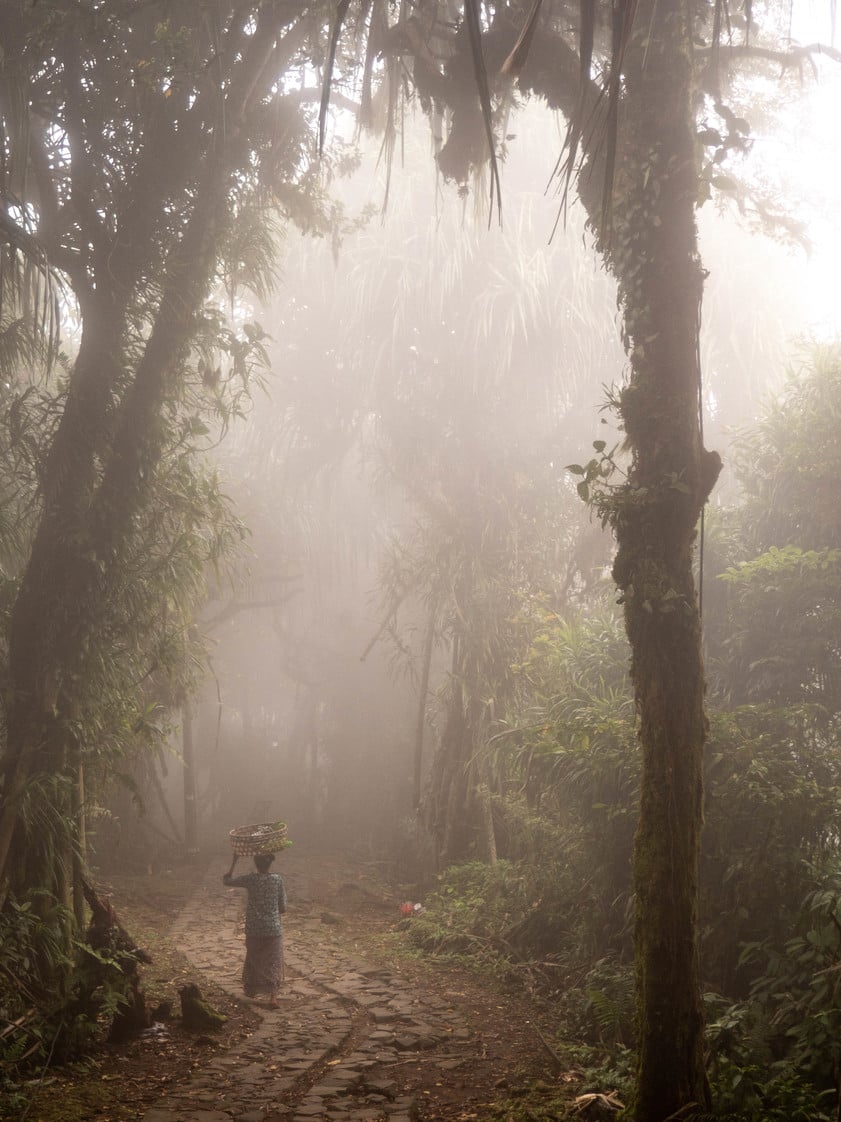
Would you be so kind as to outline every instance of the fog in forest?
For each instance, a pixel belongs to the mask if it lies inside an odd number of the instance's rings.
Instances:
[[[606,401],[626,373],[614,283],[599,263],[577,205],[562,216],[552,169],[563,141],[563,123],[533,105],[512,118],[504,168],[502,222],[488,213],[486,177],[463,198],[437,175],[429,154],[429,124],[422,116],[407,121],[399,152],[388,166],[378,143],[365,142],[355,172],[334,178],[329,187],[342,209],[341,228],[320,239],[287,230],[279,240],[279,281],[270,299],[233,309],[237,318],[262,327],[269,363],[253,383],[245,410],[212,454],[247,534],[197,626],[207,644],[209,673],[187,720],[195,766],[196,845],[215,850],[235,824],[283,818],[293,839],[329,848],[348,842],[411,878],[431,855],[416,814],[442,734],[452,667],[446,614],[437,618],[431,642],[428,619],[437,579],[452,582],[463,565],[480,571],[489,619],[509,612],[518,590],[498,585],[522,561],[514,579],[561,616],[610,602],[611,538],[579,499],[567,465],[587,461],[594,440],[622,443]],[[827,111],[838,82],[813,90],[785,119],[799,154],[793,158],[779,134],[757,141],[747,169],[795,203],[795,219],[764,223],[721,193],[699,211],[702,259],[706,271],[702,348],[705,440],[726,462],[711,509],[733,502],[739,486],[728,466],[728,449],[813,343],[834,339],[839,326],[834,278],[839,240],[837,176],[825,173]],[[148,798],[138,825],[150,851],[165,854],[174,828],[183,829],[183,730],[175,728],[164,778],[167,809]],[[426,697],[420,698],[426,644],[432,642]],[[121,822],[131,848],[138,823]]]
[[[834,4],[816,0],[466,0],[462,3],[57,3],[2,0],[0,25],[0,1116],[78,1122],[85,1118],[534,1122],[586,1119],[838,1122],[841,1117],[841,443],[841,62]]]

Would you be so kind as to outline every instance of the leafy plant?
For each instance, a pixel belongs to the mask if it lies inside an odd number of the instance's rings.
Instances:
[[[408,927],[408,939],[413,945],[435,953],[468,954],[489,964],[497,964],[508,949],[505,934],[514,920],[526,910],[526,880],[521,869],[512,863],[504,860],[492,865],[476,862],[452,866],[443,874],[436,889],[427,896],[422,913],[411,921]]]
[[[584,1012],[590,1020],[592,1028],[585,1038],[611,1047],[632,1046],[635,1034],[634,1024],[636,1012],[633,971],[629,963],[621,961],[614,955],[596,962],[586,975],[582,989],[586,997]]]
[[[841,1011],[841,883],[835,860],[824,866],[811,866],[808,871],[816,885],[804,900],[798,934],[784,942],[763,941],[745,944],[741,960],[754,976],[746,999],[732,1005],[722,998],[710,998],[708,1035],[711,1080],[718,1104],[728,1117],[751,1119],[830,1119],[835,1117],[836,1075],[841,1054]]]

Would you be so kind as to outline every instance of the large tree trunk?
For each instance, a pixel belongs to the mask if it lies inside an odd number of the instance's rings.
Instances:
[[[165,102],[153,105],[137,128],[142,141],[135,172],[114,204],[116,236],[106,236],[92,201],[83,194],[86,168],[84,84],[72,33],[61,37],[73,205],[81,213],[87,265],[77,265],[71,279],[84,321],[80,349],[70,378],[66,404],[45,469],[41,518],[12,615],[9,649],[11,689],[0,813],[0,905],[13,879],[19,888],[34,883],[20,856],[26,854],[22,817],[26,788],[39,778],[62,774],[66,761],[77,758],[80,693],[90,652],[108,658],[108,636],[103,634],[110,596],[119,595],[118,575],[166,443],[165,406],[178,383],[182,361],[196,325],[196,318],[212,282],[221,235],[230,216],[229,190],[247,151],[244,124],[307,31],[300,20],[278,45],[278,34],[295,16],[266,5],[247,35],[252,16],[241,5],[231,15],[227,34],[232,46],[226,83],[214,79],[182,119],[174,95],[171,120]],[[138,287],[157,252],[155,235],[173,198],[186,209],[182,231],[172,235],[162,261],[160,298],[155,312],[149,310],[146,343],[136,365],[125,350]],[[205,124],[200,110],[219,122],[189,161],[184,155],[194,117],[200,133]],[[66,799],[53,817],[69,823],[71,807]]]
[[[173,247],[159,309],[136,374],[122,407],[122,416],[99,489],[93,492],[91,464],[104,440],[105,417],[88,433],[77,420],[77,436],[85,445],[88,454],[52,465],[61,482],[53,488],[57,500],[46,504],[12,616],[9,662],[14,691],[10,707],[5,768],[5,797],[0,814],[0,883],[7,887],[11,879],[9,867],[16,830],[19,837],[21,797],[31,773],[62,774],[67,759],[76,758],[75,722],[78,682],[83,675],[85,652],[96,642],[127,546],[134,520],[147,500],[165,438],[161,416],[169,385],[191,336],[193,321],[210,286],[233,160],[227,151],[207,175],[182,241]],[[111,346],[104,351],[95,328],[91,328],[93,359],[82,349],[73,372],[82,364],[82,375],[98,353],[115,364]],[[69,805],[55,808],[71,830]]]
[[[697,254],[695,216],[697,175],[689,1],[657,5],[656,0],[640,0],[625,69],[625,159],[616,183],[616,224],[612,242],[613,261],[619,284],[632,375],[619,403],[632,461],[627,483],[617,494],[614,518],[618,547],[613,573],[622,596],[629,639],[643,763],[640,815],[634,855],[635,927],[639,1020],[639,1074],[635,1110],[636,1122],[659,1122],[708,1099],[703,1060],[703,1022],[697,945],[699,844],[702,825],[702,761],[706,730],[699,612],[692,565],[697,522],[721,466],[717,454],[704,451],[701,438],[699,336],[703,274]]]
[[[477,842],[481,843],[484,822],[481,803],[477,795],[475,760],[478,746],[481,742],[483,722],[482,703],[479,693],[479,668],[468,638],[457,633],[453,643],[450,695],[440,744],[432,760],[427,791],[421,805],[421,820],[434,839],[437,867],[441,868],[477,856]]]
[[[442,869],[453,863],[464,861],[472,854],[477,833],[477,824],[474,820],[473,786],[470,771],[470,761],[473,755],[473,740],[466,716],[461,705],[461,698],[457,696],[450,702],[440,744],[432,760],[429,788],[424,798],[421,809],[421,820],[434,839],[436,867]],[[458,685],[453,691],[458,694]]]
[[[706,730],[700,615],[691,566],[698,518],[720,471],[720,458],[702,447],[699,343],[700,313],[704,274],[698,257],[695,218],[698,181],[690,0],[641,0],[613,6],[617,32],[625,19],[634,24],[615,91],[619,114],[612,232],[599,198],[607,157],[603,129],[585,128],[581,136],[583,168],[577,179],[578,194],[618,283],[631,373],[619,402],[632,463],[626,483],[604,511],[615,529],[618,547],[613,573],[624,603],[642,750],[642,791],[634,858],[635,920],[639,1037],[639,1078],[634,1112],[637,1122],[660,1122],[708,1099],[703,1060],[703,1022],[698,957],[698,873],[702,810],[702,761]],[[596,83],[570,80],[578,63],[562,43],[537,41],[522,84],[586,125],[597,111],[600,94]]]

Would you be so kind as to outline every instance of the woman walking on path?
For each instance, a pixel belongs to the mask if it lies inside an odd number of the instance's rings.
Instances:
[[[245,923],[246,953],[242,977],[243,989],[247,997],[253,997],[260,993],[268,993],[270,1007],[278,1007],[278,995],[283,974],[283,952],[281,915],[286,911],[287,901],[284,883],[281,875],[268,872],[275,857],[273,853],[260,853],[253,858],[257,871],[234,877],[233,873],[238,858],[234,856],[229,870],[222,878],[225,886],[246,888],[248,894]]]

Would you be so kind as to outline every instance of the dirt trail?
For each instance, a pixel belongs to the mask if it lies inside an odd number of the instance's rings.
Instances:
[[[527,1075],[545,1074],[547,1062],[528,1001],[520,995],[503,993],[467,973],[389,955],[383,946],[399,917],[399,901],[379,888],[371,889],[352,866],[290,850],[276,864],[286,881],[290,904],[285,925],[287,978],[280,1008],[275,1012],[241,997],[239,975],[243,954],[242,918],[245,893],[222,886],[225,857],[210,863],[168,936],[190,960],[198,984],[224,988],[241,1006],[259,1010],[261,1021],[165,1092],[136,1116],[144,1122],[398,1122],[487,1118],[488,1104]]]

